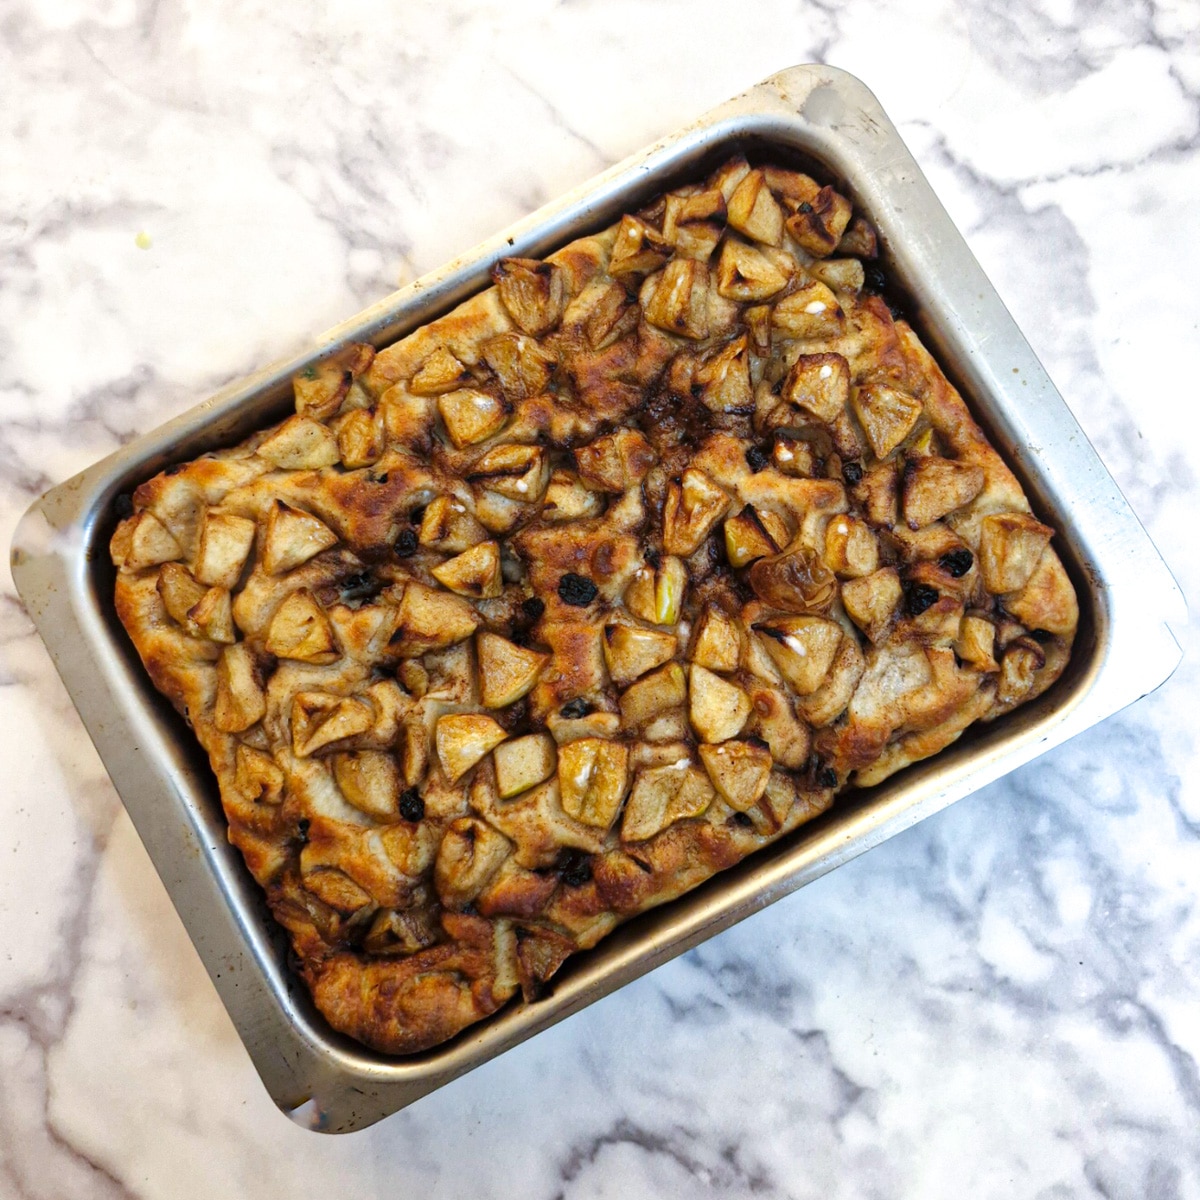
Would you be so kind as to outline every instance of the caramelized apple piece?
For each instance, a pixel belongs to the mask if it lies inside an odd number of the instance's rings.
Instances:
[[[826,678],[844,635],[840,626],[835,622],[816,617],[800,616],[774,619],[756,623],[752,629],[761,636],[763,645],[792,688],[801,696],[810,695],[818,689]]]
[[[801,408],[824,422],[832,422],[845,412],[850,393],[850,375],[848,361],[841,355],[833,352],[799,356],[791,368],[781,391],[781,396],[788,402]]]
[[[922,412],[922,406],[919,400],[886,384],[871,384],[855,390],[852,397],[852,405],[875,456],[880,459],[886,458],[912,432]]]
[[[475,546],[433,568],[431,574],[444,586],[455,593],[476,599],[493,598],[501,596],[502,586],[499,546],[493,541],[487,541]]]
[[[729,198],[727,216],[728,224],[753,240],[773,246],[781,245],[784,223],[783,212],[767,185],[761,170],[752,170],[744,176]]]
[[[655,461],[654,451],[641,433],[630,429],[620,429],[575,450],[574,455],[580,479],[589,487],[602,492],[621,493],[640,484]]]
[[[732,237],[723,245],[716,272],[718,293],[725,298],[743,303],[767,300],[783,289],[788,281],[787,277],[772,260],[755,247]]]
[[[562,269],[553,263],[521,258],[505,258],[500,260],[492,270],[492,278],[498,289],[501,301],[515,323],[524,333],[538,337],[556,327],[561,319],[567,303],[566,281]]]
[[[501,399],[477,389],[468,387],[440,395],[437,401],[438,409],[453,444],[460,449],[486,440],[501,430],[508,420],[509,409]]]
[[[737,669],[741,656],[741,637],[737,623],[733,618],[718,608],[708,607],[700,615],[693,633],[689,656],[691,662],[714,671],[730,672]]]
[[[268,509],[262,557],[262,568],[269,574],[279,574],[293,569],[337,543],[337,536],[319,518],[295,508],[277,499]],[[226,559],[226,570],[232,575],[232,561]],[[246,537],[253,535],[252,522],[251,528]]]
[[[668,554],[686,557],[697,549],[729,508],[732,500],[707,474],[695,468],[685,470],[680,481],[669,485],[663,516],[663,544]]]
[[[214,723],[219,730],[230,733],[243,732],[258,722],[266,712],[266,702],[257,665],[248,647],[243,642],[224,647],[217,665],[217,692],[214,710]]]
[[[389,641],[389,649],[400,657],[418,657],[430,651],[443,649],[461,642],[474,633],[481,620],[466,600],[412,581],[406,587],[397,614],[395,629]]]
[[[399,770],[393,755],[382,751],[366,750],[333,755],[334,777],[343,796],[352,806],[379,821],[390,822],[398,819],[399,796],[402,790]]]
[[[771,753],[764,745],[755,745],[742,741],[731,740],[718,745],[700,745],[698,754],[716,790],[732,807],[744,813],[755,806],[764,794],[773,764]]]
[[[266,651],[276,656],[316,664],[327,664],[336,660],[339,656],[331,625],[323,610],[309,589],[300,589],[287,597],[276,612],[269,626],[265,642]]]
[[[438,720],[435,730],[435,747],[444,774],[449,782],[454,783],[508,737],[502,726],[492,718],[481,714],[464,713],[444,716]]]
[[[663,266],[672,253],[673,247],[669,241],[650,226],[633,216],[625,215],[619,224],[609,265],[609,272],[614,278],[629,277],[648,274]]]
[[[381,426],[372,410],[355,409],[341,419],[337,431],[337,451],[343,465],[351,469],[367,467],[376,462],[383,452],[383,439]]]
[[[565,743],[558,750],[558,775],[562,807],[568,815],[584,824],[603,830],[609,829],[619,810],[629,786],[629,749],[625,744],[596,737],[588,737]]]
[[[847,614],[872,642],[877,644],[884,640],[903,595],[903,588],[898,574],[894,567],[885,567],[864,577],[847,581],[842,587],[842,602]]]
[[[518,646],[497,634],[481,632],[477,640],[481,701],[486,708],[501,708],[513,703],[528,693],[533,687],[549,660],[549,655]]]
[[[453,496],[444,495],[436,497],[426,506],[419,529],[418,540],[422,546],[449,553],[460,553],[485,540],[487,535],[483,526],[460,499]]]
[[[678,557],[668,556],[661,559],[657,569],[646,567],[640,568],[627,588],[624,598],[625,607],[635,616],[643,620],[660,625],[674,625],[679,620],[688,580],[686,567]]]
[[[692,726],[704,741],[712,743],[722,742],[736,736],[740,732],[751,712],[751,701],[742,689],[703,667],[693,664],[690,671],[689,690],[689,715]]]
[[[258,446],[256,453],[281,470],[296,470],[317,469],[330,466],[339,461],[337,439],[327,426],[308,416],[296,415],[289,418]]]
[[[237,586],[254,540],[256,527],[253,521],[235,514],[209,508],[205,513],[201,526],[198,550],[192,573],[200,583],[231,589]],[[270,543],[273,524],[268,517],[268,545]]]
[[[999,594],[1015,591],[1025,586],[1041,558],[1053,535],[1053,530],[1026,513],[1006,513],[985,517],[980,526],[979,564],[984,583],[990,593]]]
[[[677,258],[670,261],[656,280],[647,281],[654,284],[653,296],[644,305],[644,320],[660,329],[693,340],[703,339],[709,335],[708,308],[708,272],[703,263],[691,259]]]
[[[604,656],[612,680],[619,687],[629,684],[649,671],[671,660],[679,648],[675,635],[631,625],[611,624],[605,627],[603,643]]]
[[[417,396],[435,396],[459,389],[471,382],[471,373],[446,347],[437,347],[409,382],[409,390]]]
[[[844,314],[833,292],[823,283],[813,280],[776,303],[772,311],[772,326],[789,337],[804,339],[818,339],[839,336],[844,322]]]
[[[480,350],[481,356],[495,374],[506,397],[518,400],[538,395],[545,390],[557,361],[555,354],[542,346],[533,338],[522,334],[504,333],[484,342]]]
[[[905,472],[903,490],[903,508],[905,520],[910,529],[916,530],[931,524],[974,500],[984,486],[985,478],[981,466],[928,455],[909,462]]]
[[[555,742],[548,733],[537,733],[504,742],[496,747],[493,758],[499,795],[504,799],[517,795],[546,780],[555,772],[557,761]]]
[[[621,827],[621,839],[625,842],[645,841],[677,821],[702,815],[712,801],[715,791],[706,774],[687,759],[678,763],[662,767],[643,769],[637,774],[626,805]]]
[[[853,516],[837,515],[830,518],[826,528],[824,558],[826,565],[841,578],[857,578],[872,574],[878,567],[878,543],[869,526]]]

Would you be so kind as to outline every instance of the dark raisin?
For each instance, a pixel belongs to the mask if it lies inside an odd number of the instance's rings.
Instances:
[[[590,604],[598,594],[597,585],[588,578],[574,573],[568,572],[561,577],[558,588],[558,596],[568,605],[584,607]]]
[[[529,703],[528,698],[522,698],[496,714],[498,719],[507,732],[514,734],[522,731],[528,726],[529,718]]]
[[[127,493],[122,493],[117,495],[114,501],[114,509],[119,519],[124,519],[132,515],[134,511],[134,507],[132,496]]]
[[[592,880],[592,864],[590,856],[576,849],[566,849],[560,853],[556,865],[559,878],[564,885],[570,887],[579,887]]]
[[[530,623],[535,622],[541,618],[545,610],[545,604],[543,600],[537,597],[529,597],[523,601],[521,606],[523,615]]]
[[[753,828],[754,822],[746,813],[738,811],[732,814],[730,820],[735,824],[744,828]]]
[[[652,548],[646,548],[644,552],[643,556],[647,564],[656,569],[661,565],[661,556],[659,552]]]
[[[802,214],[811,214],[814,210],[810,202],[802,202],[799,206],[797,211]]]
[[[339,591],[343,602],[347,603],[371,598],[378,594],[384,586],[382,582],[375,579],[369,571],[364,570],[350,575],[344,578],[339,585]]]
[[[863,263],[864,273],[864,289],[868,292],[877,294],[883,292],[887,286],[887,279],[882,267],[877,262]]]
[[[939,559],[940,566],[954,578],[961,578],[970,570],[974,560],[972,552],[964,547],[948,552]]]
[[[855,486],[860,482],[863,476],[863,469],[860,463],[853,461],[849,461],[844,464],[842,470],[842,474],[845,481],[849,486]]]
[[[752,446],[746,451],[745,456],[747,462],[752,472],[756,473],[763,470],[769,464],[769,459],[762,449],[757,446]]]
[[[940,595],[935,588],[924,584],[909,584],[906,590],[906,611],[913,616],[918,616],[923,613],[938,601]]]
[[[560,716],[569,719],[578,719],[589,715],[593,710],[593,705],[583,698],[579,697],[572,700],[563,705],[560,710]]]
[[[395,552],[398,557],[405,558],[411,557],[416,553],[418,546],[417,536],[412,529],[406,529],[401,531],[395,544]]]
[[[310,819],[306,818],[301,818],[297,824],[298,836],[302,843],[307,843],[310,826]]]
[[[415,788],[409,788],[400,795],[398,807],[400,816],[405,820],[413,823],[421,821],[425,814],[425,802]]]
[[[838,776],[836,771],[831,767],[825,766],[820,771],[817,777],[818,785],[824,788],[832,788],[837,786],[838,782]]]
[[[1048,631],[1043,629],[1035,629],[1030,631],[1028,636],[1040,644],[1046,644],[1054,641],[1054,635]]]
[[[884,296],[884,300],[891,316],[894,321],[905,319],[907,315],[906,309],[897,301],[892,297],[888,296]]]
[[[410,523],[416,526],[420,525],[425,514],[426,506],[422,505],[412,509],[409,515]]]

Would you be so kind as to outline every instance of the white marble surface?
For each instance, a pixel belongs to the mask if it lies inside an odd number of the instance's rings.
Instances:
[[[0,851],[0,1196],[27,1199],[337,1196],[646,1197],[1200,1197],[1200,806],[1196,655],[1152,698],[388,1121],[360,1134],[327,1139],[292,1126],[269,1102],[4,573],[0,578]],[[1200,314],[1200,7],[1195,0],[775,0],[738,6],[707,0],[385,3],[267,5],[226,0],[10,0],[0,5],[0,543],[36,493],[255,367],[777,68],[817,57],[851,69],[874,87],[1198,609],[1195,519],[1200,498],[1195,352]]]

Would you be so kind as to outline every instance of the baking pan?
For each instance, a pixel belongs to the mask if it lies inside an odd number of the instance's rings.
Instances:
[[[31,507],[16,532],[12,553],[14,579],[79,712],[273,1100],[295,1120],[330,1133],[362,1128],[409,1103],[1131,703],[1169,678],[1182,653],[1169,628],[1187,620],[1179,588],[873,96],[856,78],[828,66],[800,66],[779,73],[324,335],[308,352],[237,383],[49,492]],[[213,776],[189,729],[154,688],[115,616],[107,542],[115,522],[114,499],[169,464],[233,443],[289,411],[292,375],[349,340],[388,344],[489,284],[489,268],[502,255],[542,256],[738,151],[806,168],[847,190],[880,232],[882,259],[913,305],[910,316],[1024,485],[1036,512],[1058,529],[1057,547],[1080,594],[1081,624],[1069,669],[1047,694],[992,725],[972,728],[955,746],[871,789],[840,798],[828,814],[664,908],[639,917],[563,967],[550,996],[531,1005],[514,1005],[442,1046],[406,1059],[389,1059],[332,1032],[288,969],[286,939],[229,842]]]

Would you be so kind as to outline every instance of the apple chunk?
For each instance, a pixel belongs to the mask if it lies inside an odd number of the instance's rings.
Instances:
[[[564,744],[558,752],[558,775],[563,810],[571,817],[585,824],[605,830],[610,827],[618,812],[629,786],[629,749],[625,744],[590,736]]]
[[[441,717],[435,728],[435,747],[444,772],[449,782],[454,783],[508,737],[507,733],[493,718],[480,714],[455,714]]]
[[[477,644],[481,698],[484,707],[495,709],[513,703],[528,693],[533,687],[549,660],[549,655],[518,646],[497,634],[483,632],[478,635]]]
[[[745,813],[756,804],[765,791],[773,763],[770,751],[763,746],[741,741],[730,740],[718,745],[700,745],[698,752],[705,769],[717,790],[732,807]]]
[[[613,682],[619,686],[624,686],[673,658],[678,648],[678,641],[674,635],[631,625],[612,624],[605,627],[603,643],[604,656]]]
[[[547,733],[537,733],[505,742],[495,748],[494,757],[497,784],[500,796],[505,799],[516,795],[544,781],[554,773],[556,765],[556,753],[554,739]]]
[[[730,683],[706,668],[693,664],[690,674],[690,718],[693,728],[706,742],[718,743],[733,737],[740,732],[750,714],[752,706],[748,696],[740,687]]]

